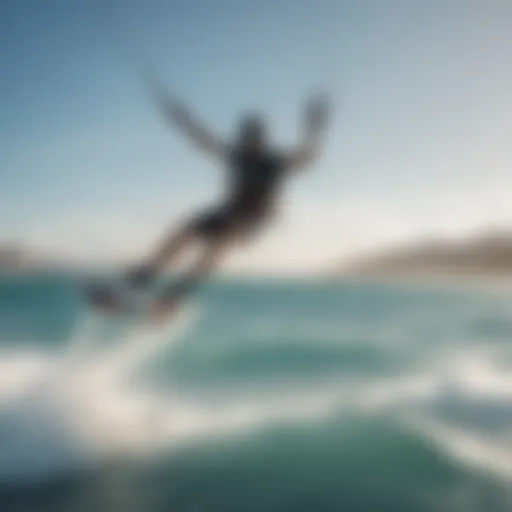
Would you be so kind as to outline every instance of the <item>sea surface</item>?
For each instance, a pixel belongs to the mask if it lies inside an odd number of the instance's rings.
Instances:
[[[331,512],[477,512],[512,511],[512,289],[488,289],[333,281],[253,280],[210,282],[173,321],[152,328],[138,318],[116,320],[97,317],[82,301],[76,276],[49,275],[4,277],[0,281],[0,512],[93,512],[112,511],[141,512]]]

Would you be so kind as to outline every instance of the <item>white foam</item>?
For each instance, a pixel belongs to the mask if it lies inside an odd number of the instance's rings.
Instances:
[[[311,420],[335,410],[341,399],[339,391],[333,388],[331,393],[315,393],[248,400],[232,404],[212,405],[186,403],[178,398],[135,387],[128,377],[131,371],[164,346],[176,341],[193,319],[193,314],[183,316],[178,324],[157,330],[142,328],[132,332],[125,342],[99,351],[91,333],[98,332],[92,322],[79,331],[78,346],[61,356],[34,354],[17,354],[6,359],[0,353],[0,364],[10,368],[10,373],[4,375],[0,390],[5,399],[0,406],[0,480],[30,481],[43,478],[52,478],[56,473],[81,469],[85,466],[100,464],[108,458],[119,456],[137,457],[165,449],[171,450],[186,443],[233,435],[268,423],[286,419]],[[344,400],[349,397],[344,389]]]
[[[193,324],[197,312],[193,310],[157,330],[140,324],[112,330],[91,317],[85,318],[67,352],[60,355],[31,352],[0,354],[0,479],[17,479],[50,478],[57,472],[76,470],[114,456],[136,456],[180,446],[184,443],[230,435],[277,421],[287,420],[312,421],[343,410],[367,414],[391,412],[396,420],[410,421],[411,416],[422,419],[413,424],[442,445],[454,456],[467,463],[491,467],[507,476],[512,465],[512,451],[507,451],[505,436],[491,443],[482,433],[453,427],[435,417],[436,410],[462,404],[477,417],[482,415],[482,404],[503,412],[504,428],[511,425],[512,415],[512,378],[505,368],[500,370],[487,352],[468,351],[418,373],[369,382],[365,379],[327,383],[318,389],[264,397],[245,398],[243,402],[220,405],[187,403],[173,396],[159,394],[154,390],[135,387],[128,377],[158,351],[178,341],[186,328]]]
[[[44,378],[55,359],[50,356],[34,351],[25,351],[21,353],[3,353],[0,359],[0,406],[14,399],[36,383]]]
[[[464,463],[469,466],[477,468],[482,471],[489,473],[498,478],[508,480],[512,479],[512,443],[506,442],[502,439],[494,439],[463,430],[449,427],[443,423],[430,421],[424,417],[411,423],[416,429],[420,430],[436,444],[456,461]]]
[[[47,477],[58,471],[78,469],[113,455],[133,451],[148,437],[148,409],[154,414],[154,398],[149,394],[135,391],[126,384],[130,371],[168,343],[175,341],[194,318],[189,314],[181,316],[175,328],[168,324],[160,329],[151,329],[148,325],[135,331],[129,330],[125,341],[101,351],[99,341],[92,333],[98,334],[98,325],[90,322],[84,325],[68,351],[62,355],[53,355],[34,352],[0,354],[0,479],[29,479]]]
[[[360,394],[361,402],[366,410],[391,412],[396,420],[401,421],[428,436],[439,446],[460,463],[486,471],[502,478],[512,479],[512,374],[506,366],[501,366],[492,349],[468,349],[464,353],[445,354],[442,362],[424,373],[390,380],[387,384],[383,382],[370,386]]]

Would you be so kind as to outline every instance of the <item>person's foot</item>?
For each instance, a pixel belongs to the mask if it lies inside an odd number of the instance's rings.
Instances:
[[[153,280],[155,276],[155,272],[154,269],[147,265],[142,265],[128,271],[125,278],[129,285],[135,288],[139,288],[148,286]]]
[[[93,307],[99,309],[103,312],[111,314],[118,314],[123,311],[122,302],[120,297],[116,291],[105,285],[97,284],[89,284],[86,289],[86,294]]]

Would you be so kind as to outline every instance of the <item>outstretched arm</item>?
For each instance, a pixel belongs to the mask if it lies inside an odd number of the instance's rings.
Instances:
[[[302,143],[288,156],[288,165],[289,169],[294,170],[300,169],[310,164],[317,158],[327,124],[329,111],[328,103],[326,98],[322,96],[317,96],[310,99],[306,107],[304,133]]]
[[[181,103],[167,94],[158,94],[158,104],[167,119],[176,127],[199,149],[215,156],[222,157],[225,155],[225,145],[211,132]]]

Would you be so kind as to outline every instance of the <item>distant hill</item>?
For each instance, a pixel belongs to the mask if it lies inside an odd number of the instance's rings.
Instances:
[[[35,269],[60,267],[61,263],[56,259],[46,255],[39,251],[32,250],[18,245],[4,243],[0,243],[0,271],[17,272]]]
[[[454,275],[497,276],[512,276],[512,232],[489,232],[464,240],[436,240],[394,249],[361,257],[342,267],[339,272],[345,275],[364,276],[391,276],[427,274]]]

